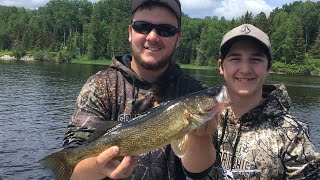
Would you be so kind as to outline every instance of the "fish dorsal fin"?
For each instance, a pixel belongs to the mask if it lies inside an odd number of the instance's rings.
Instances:
[[[107,121],[102,123],[101,123],[97,126],[92,134],[86,142],[88,143],[93,141],[102,136],[109,131],[119,125],[122,124],[121,122],[117,121]]]
[[[186,134],[186,135],[179,139],[175,140],[174,139],[171,143],[171,148],[176,155],[181,158],[185,153],[188,143],[188,134]]]

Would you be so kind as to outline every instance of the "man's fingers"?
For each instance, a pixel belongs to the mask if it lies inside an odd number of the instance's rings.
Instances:
[[[104,167],[106,164],[107,163],[111,161],[119,152],[119,147],[115,146],[113,147],[112,147],[106,150],[100,154],[97,158],[96,162],[98,167]]]
[[[214,133],[217,129],[218,121],[218,117],[217,115],[212,118],[214,119],[211,119],[211,120],[207,122],[206,129],[207,132],[211,132]]]
[[[210,135],[214,133],[217,129],[217,118],[215,115],[213,118],[201,126],[194,130],[191,134],[198,136]]]
[[[106,176],[114,179],[118,177],[111,177],[112,172],[117,168],[120,163],[118,160],[113,160],[113,159],[119,152],[119,148],[115,146],[106,150],[99,155],[96,160],[96,164],[98,172],[99,172],[105,175]]]
[[[134,156],[127,156],[123,158],[121,162],[118,160],[113,159],[118,155],[119,151],[118,147],[115,146],[108,149],[103,152],[98,156],[96,162],[98,170],[99,168],[99,172],[101,172],[108,177],[113,179],[126,178],[131,175],[137,163],[138,157]]]
[[[118,165],[110,175],[111,177],[124,178],[125,178],[132,174],[133,171],[137,164],[137,157],[130,156],[126,156],[126,158],[125,156],[119,165]]]

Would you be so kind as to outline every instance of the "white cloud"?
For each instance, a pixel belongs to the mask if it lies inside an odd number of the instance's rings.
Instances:
[[[200,11],[209,9],[213,9],[216,4],[217,3],[213,0],[181,0],[182,8],[182,9],[189,10]]]
[[[41,6],[43,6],[50,0],[0,0],[0,4],[2,5],[9,6],[24,7],[29,9],[33,9],[37,8]]]
[[[42,6],[44,6],[51,0],[0,0],[0,5],[9,6],[23,7],[29,9],[34,9],[38,8]],[[87,0],[91,2],[96,2],[100,0]]]
[[[265,12],[267,15],[273,10],[271,9],[275,8],[270,5],[269,6],[265,0],[240,0],[242,1],[236,0],[181,0],[182,7],[182,11],[191,16],[191,17],[195,17],[216,16],[220,17],[224,16],[227,19],[232,19],[233,17],[237,18],[246,13],[246,11],[252,12],[255,16],[261,12]]]
[[[180,0],[182,7],[182,11],[187,14],[191,16],[189,17],[199,17],[201,18],[207,16],[212,16],[212,13],[219,3],[217,0]]]
[[[251,12],[255,15],[259,14],[261,12],[265,12],[268,16],[272,9],[274,9],[263,0],[245,0],[241,1],[235,0],[225,0],[221,2],[221,6],[215,9],[214,14],[218,15],[220,17],[224,16],[226,19],[230,19],[238,17],[245,14],[247,11]]]

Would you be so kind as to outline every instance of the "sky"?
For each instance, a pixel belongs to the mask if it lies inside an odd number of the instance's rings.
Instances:
[[[230,19],[239,17],[243,15],[248,11],[253,13],[253,15],[257,15],[261,12],[265,12],[267,17],[273,9],[277,7],[282,7],[283,4],[289,4],[295,1],[293,0],[180,0],[182,7],[182,11],[192,18],[203,18],[207,16],[213,16],[224,17],[230,20]],[[35,9],[39,7],[44,6],[50,0],[0,0],[0,5],[11,6],[24,7],[30,9]],[[99,0],[88,0],[92,2],[96,2]],[[317,0],[311,0],[315,2]]]

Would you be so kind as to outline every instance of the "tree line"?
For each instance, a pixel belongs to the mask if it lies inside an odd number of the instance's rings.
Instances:
[[[17,58],[27,53],[32,53],[38,60],[63,59],[72,59],[80,57],[88,59],[110,59],[116,55],[120,55],[131,52],[128,41],[128,24],[130,24],[130,0],[104,0],[94,3],[84,0],[51,0],[46,5],[35,10],[14,7],[0,6],[0,51],[12,51]],[[243,23],[249,23],[258,27],[267,33],[271,39],[274,67],[280,71],[291,67],[302,74],[319,73],[320,63],[320,2],[304,1],[296,1],[290,4],[286,4],[273,10],[268,17],[263,11],[257,15],[247,12],[239,18],[228,20],[223,17],[190,18],[186,13],[182,15],[182,28],[183,38],[173,58],[179,63],[187,64],[216,66],[219,53],[218,49],[223,35],[231,29]]]

